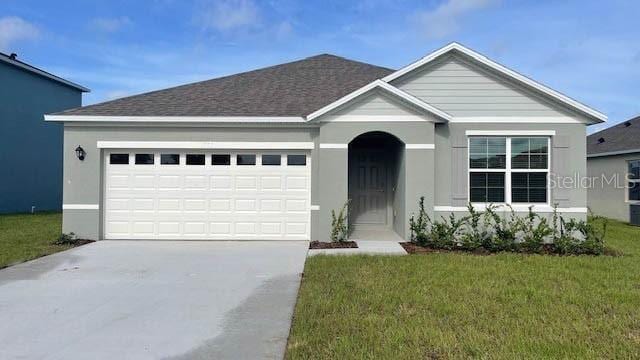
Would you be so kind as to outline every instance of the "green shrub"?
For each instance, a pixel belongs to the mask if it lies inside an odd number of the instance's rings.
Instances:
[[[330,236],[332,242],[343,242],[347,240],[348,236],[348,222],[349,200],[343,206],[337,214],[335,210],[331,210],[332,224],[332,228]]]
[[[75,233],[71,232],[69,233],[62,233],[59,237],[54,243],[54,245],[75,245],[77,241],[77,239]]]
[[[427,245],[428,240],[428,230],[432,221],[426,212],[424,206],[424,196],[419,199],[419,209],[417,217],[411,216],[409,221],[410,225],[411,235],[411,242],[423,246]]]
[[[571,219],[567,221],[558,213],[555,204],[551,222],[533,211],[533,207],[530,207],[526,216],[518,216],[510,205],[510,215],[502,215],[497,212],[497,206],[489,205],[485,212],[479,212],[469,203],[468,208],[469,216],[458,218],[452,213],[448,219],[442,217],[440,221],[432,221],[426,212],[424,206],[424,196],[419,199],[419,215],[410,217],[411,241],[421,246],[445,250],[458,249],[471,251],[482,248],[490,252],[509,251],[516,251],[528,253],[537,253],[550,252],[564,255],[573,254],[582,254],[599,255],[604,253],[605,247],[604,240],[607,227],[607,218],[590,215],[588,221]]]

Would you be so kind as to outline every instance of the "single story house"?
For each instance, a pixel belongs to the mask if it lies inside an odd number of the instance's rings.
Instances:
[[[640,207],[635,207],[631,205],[640,205],[640,116],[639,116],[588,136],[587,143],[588,160],[587,158],[588,175],[590,179],[594,179],[588,191],[588,204],[591,210],[596,214],[627,222],[631,221],[631,211],[640,211]]]
[[[0,213],[11,213],[50,210],[60,210],[62,205],[62,178],[63,126],[55,123],[45,123],[41,120],[44,114],[82,106],[82,92],[88,92],[88,89],[28,64],[18,59],[15,53],[8,55],[0,52],[0,162],[5,170],[0,173]]]
[[[400,69],[394,70],[326,54],[288,63],[47,115],[45,120],[63,122],[65,131],[63,231],[94,239],[328,240],[331,229],[331,211],[350,201],[350,221],[355,239],[360,236],[409,238],[409,217],[418,211],[418,199],[424,195],[427,212],[434,216],[466,212],[469,201],[480,208],[488,204],[511,204],[518,212],[526,212],[531,204],[538,212],[551,213],[555,203],[563,213],[582,218],[587,214],[587,190],[580,188],[551,188],[551,174],[568,176],[586,172],[586,126],[605,121],[607,116],[457,43],[451,43]]]

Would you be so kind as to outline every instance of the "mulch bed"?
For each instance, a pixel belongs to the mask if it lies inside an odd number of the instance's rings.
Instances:
[[[358,244],[354,241],[336,242],[330,242],[312,241],[309,245],[309,249],[337,249],[354,248],[358,248]]]
[[[464,253],[468,254],[488,256],[497,254],[498,253],[493,253],[483,248],[479,248],[473,251],[461,250],[433,249],[435,248],[424,247],[410,242],[401,242],[400,244],[408,254],[421,254],[444,253]],[[556,256],[595,256],[586,254],[578,255],[563,255],[552,252],[550,245],[545,245],[542,252],[538,253],[516,252],[509,252],[516,254],[538,254]],[[622,256],[623,254],[616,250],[606,247],[603,256]]]

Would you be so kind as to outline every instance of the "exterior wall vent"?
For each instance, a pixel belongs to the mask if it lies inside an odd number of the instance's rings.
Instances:
[[[598,143],[600,143],[600,144],[605,142],[605,139],[601,137],[601,138],[598,139]]]

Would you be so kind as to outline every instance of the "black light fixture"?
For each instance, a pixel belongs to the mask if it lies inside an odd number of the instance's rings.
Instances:
[[[85,158],[86,153],[84,149],[80,146],[78,146],[75,150],[77,156],[79,160],[83,161]]]

